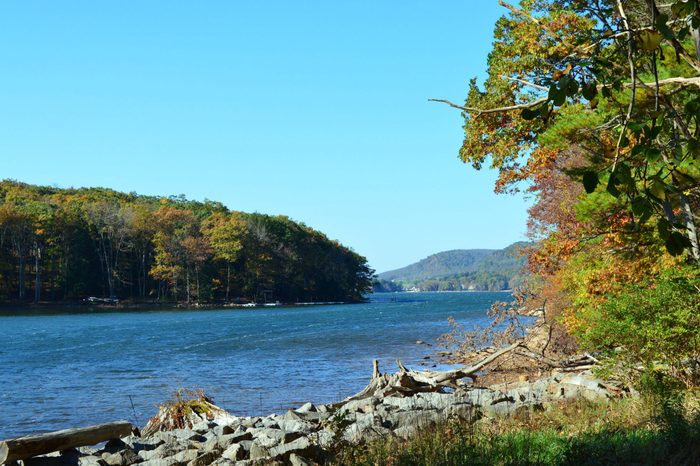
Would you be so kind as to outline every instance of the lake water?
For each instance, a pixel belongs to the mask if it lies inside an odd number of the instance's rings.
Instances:
[[[0,346],[0,438],[125,419],[142,427],[177,387],[202,388],[221,406],[236,415],[267,414],[295,407],[306,401],[324,403],[338,400],[362,390],[371,376],[372,359],[380,359],[380,371],[396,371],[395,361],[398,357],[408,366],[417,366],[425,356],[440,350],[434,339],[448,330],[448,315],[467,325],[486,323],[485,312],[492,302],[510,300],[510,293],[418,293],[374,294],[367,304],[208,310],[118,311],[0,312],[0,328],[5,339]],[[418,339],[434,345],[415,345]]]

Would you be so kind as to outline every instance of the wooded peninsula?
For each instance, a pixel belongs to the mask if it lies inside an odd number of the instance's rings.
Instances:
[[[77,301],[91,296],[138,303],[155,302],[211,303],[216,302],[279,302],[358,301],[370,289],[373,273],[365,258],[320,232],[287,217],[232,211],[216,201],[191,201],[182,196],[158,197],[119,192],[104,188],[63,189],[0,180],[0,301],[13,303]]]

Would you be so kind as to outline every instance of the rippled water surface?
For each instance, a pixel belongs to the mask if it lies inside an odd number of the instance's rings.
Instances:
[[[408,365],[415,365],[440,348],[414,344],[418,339],[434,344],[437,336],[447,331],[448,315],[467,325],[485,323],[485,312],[492,302],[510,299],[508,293],[421,293],[375,294],[367,304],[213,310],[117,311],[0,312],[0,327],[4,339],[0,346],[0,439],[30,433],[125,419],[142,426],[177,387],[203,388],[219,405],[238,415],[265,414],[295,406],[306,400],[325,404],[362,390],[371,374],[371,361],[379,358],[381,370],[394,370],[397,357]]]

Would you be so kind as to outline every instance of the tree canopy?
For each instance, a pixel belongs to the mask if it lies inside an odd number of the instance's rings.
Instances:
[[[230,211],[220,203],[191,201],[181,196],[164,198],[123,193],[101,188],[63,189],[32,185],[6,180],[0,182],[0,299],[7,301],[48,301],[75,300],[91,296],[148,301],[220,302],[225,301],[277,301],[288,302],[361,300],[364,293],[370,290],[373,272],[363,257],[314,229],[285,217]]]
[[[523,0],[518,7],[500,1],[507,13],[496,23],[493,47],[488,59],[488,76],[482,84],[472,79],[464,105],[434,98],[463,111],[465,138],[458,156],[478,170],[487,164],[500,173],[495,188],[498,193],[523,191],[536,201],[530,210],[529,233],[538,241],[529,254],[529,268],[541,279],[533,289],[582,345],[594,343],[586,336],[596,334],[598,347],[619,349],[624,343],[617,338],[600,338],[605,319],[632,309],[615,303],[641,284],[660,293],[670,289],[694,290],[700,258],[696,225],[700,208],[700,45],[700,5],[694,0],[659,3],[653,0]],[[677,310],[683,298],[691,309],[698,295],[688,292],[674,302]],[[670,286],[668,281],[685,280],[685,285]]]

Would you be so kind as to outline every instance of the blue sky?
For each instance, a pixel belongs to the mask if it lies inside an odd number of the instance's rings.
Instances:
[[[434,96],[462,102],[470,77],[483,75],[495,20],[505,11],[495,1],[277,1],[255,2],[229,1],[186,2],[174,1],[67,2],[5,1],[0,7],[0,177],[61,187],[98,186],[155,195],[185,194],[188,198],[217,200],[236,210],[288,215],[324,232],[366,256],[377,271],[400,267],[437,251],[460,248],[499,248],[524,238],[527,205],[523,198],[493,194],[494,172],[476,172],[456,158],[462,137],[460,112],[426,100]]]

